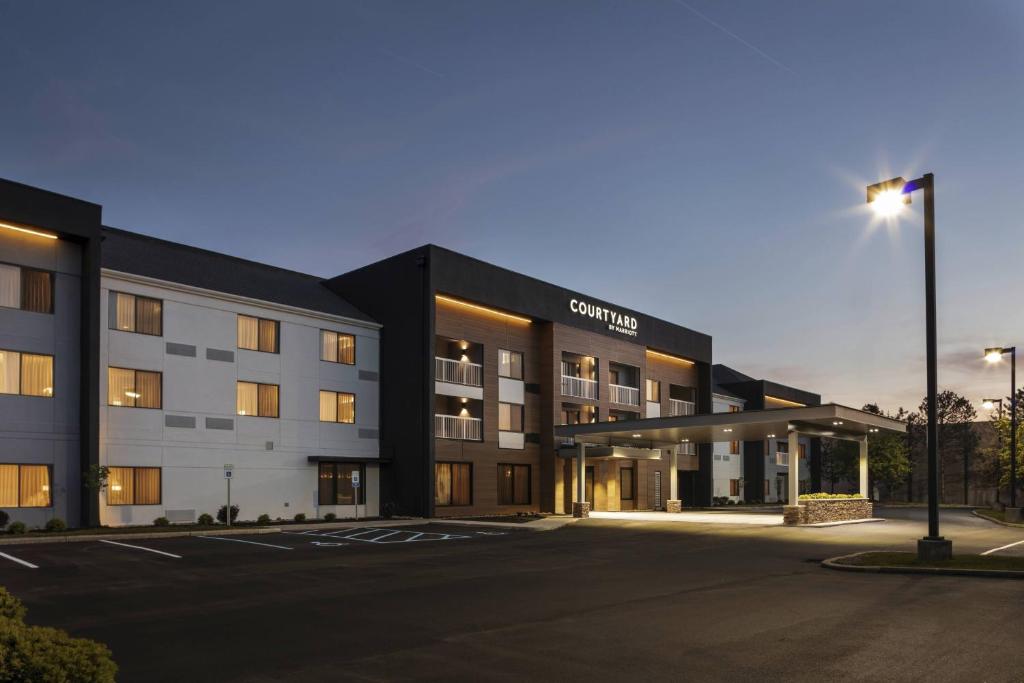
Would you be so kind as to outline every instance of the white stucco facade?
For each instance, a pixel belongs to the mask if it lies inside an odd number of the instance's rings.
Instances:
[[[100,373],[100,464],[115,467],[161,467],[162,494],[159,505],[110,505],[110,491],[100,494],[100,522],[107,525],[149,524],[162,515],[174,522],[194,521],[202,512],[214,515],[226,499],[225,465],[233,465],[231,501],[239,506],[239,520],[255,519],[262,514],[290,520],[299,512],[313,518],[332,512],[343,519],[356,513],[354,505],[321,505],[318,493],[318,464],[309,457],[360,462],[364,468],[365,505],[358,507],[360,517],[379,514],[379,325],[112,271],[103,270],[101,284],[102,315]],[[159,409],[108,406],[108,367],[162,372],[162,401]],[[109,329],[111,291],[156,298],[164,302],[161,337]],[[241,380],[279,386],[278,418],[237,414],[237,384]],[[261,352],[238,348],[238,314],[279,322],[279,353]],[[355,424],[320,421],[320,390],[355,394]],[[321,329],[355,336],[355,365],[320,360]]]

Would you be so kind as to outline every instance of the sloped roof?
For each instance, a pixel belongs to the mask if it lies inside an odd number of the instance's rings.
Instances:
[[[375,322],[372,318],[326,287],[322,278],[120,229],[104,227],[101,254],[102,267],[112,270],[319,312],[367,322]]]

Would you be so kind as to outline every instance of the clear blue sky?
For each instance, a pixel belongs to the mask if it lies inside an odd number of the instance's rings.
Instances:
[[[0,2],[0,176],[102,203],[109,224],[329,277],[424,242],[436,243],[712,334],[716,360],[850,404],[916,405],[924,393],[922,252],[919,203],[898,229],[868,229],[863,184],[895,174],[937,174],[941,385],[971,396],[1008,394],[1007,369],[985,368],[978,358],[984,345],[1024,343],[1021,297],[1024,259],[1024,2],[1006,1],[839,2],[670,0],[617,1],[313,2]]]

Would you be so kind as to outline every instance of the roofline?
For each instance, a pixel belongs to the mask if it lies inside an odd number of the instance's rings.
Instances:
[[[230,302],[256,306],[272,310],[321,319],[327,321],[362,327],[378,331],[384,326],[379,323],[288,305],[194,286],[105,268],[101,268],[101,276],[138,284],[153,286]]]

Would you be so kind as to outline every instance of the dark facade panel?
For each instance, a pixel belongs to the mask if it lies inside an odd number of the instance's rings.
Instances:
[[[205,423],[206,429],[223,430],[234,430],[234,420],[230,418],[221,418],[205,417]]]
[[[190,357],[196,357],[196,346],[180,343],[166,342],[166,354]]]
[[[191,416],[165,415],[165,427],[184,428],[195,428],[196,424],[196,418]]]
[[[234,362],[234,352],[229,350],[222,350],[220,349],[206,348],[206,358],[209,360],[225,362]]]

